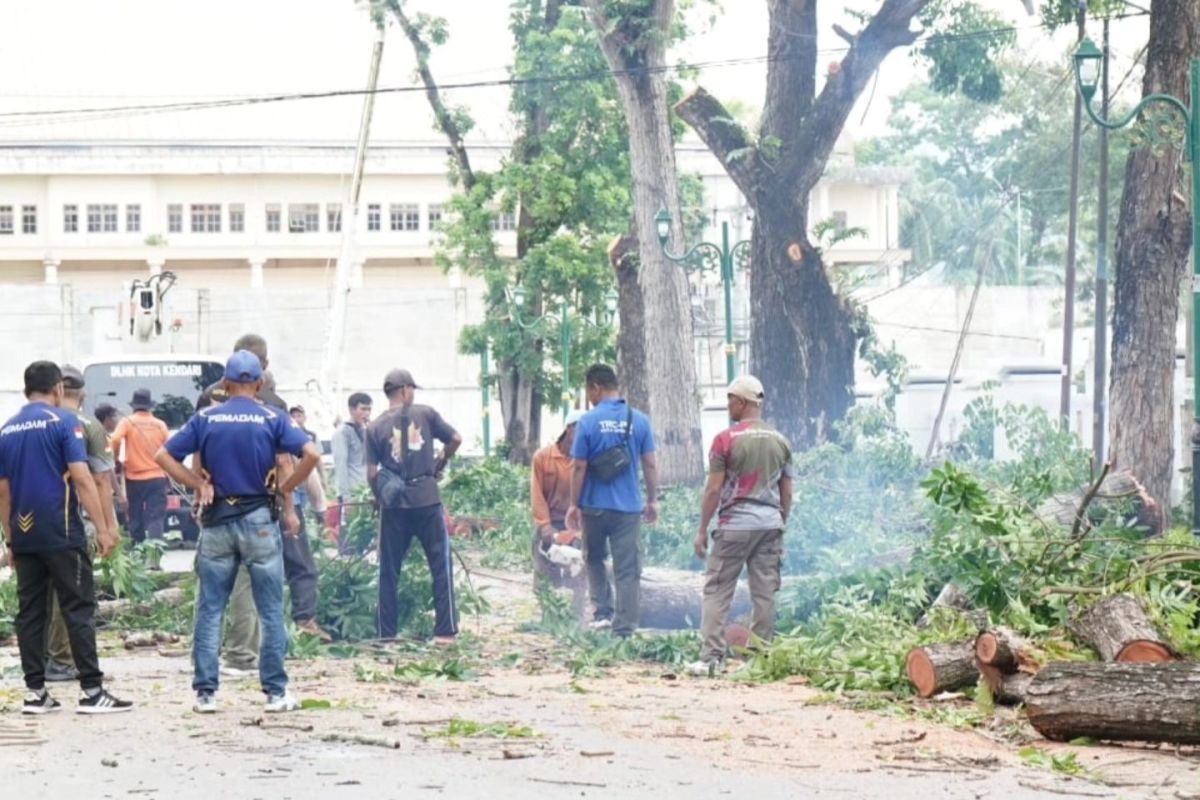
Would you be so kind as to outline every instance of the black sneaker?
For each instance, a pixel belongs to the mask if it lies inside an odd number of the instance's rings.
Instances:
[[[53,659],[47,661],[45,672],[45,680],[48,682],[72,682],[78,679],[78,672],[73,665],[66,664]]]
[[[94,695],[81,697],[77,709],[77,713],[84,714],[105,714],[125,712],[132,710],[133,705],[131,701],[120,700],[112,695],[107,690],[101,689]]]
[[[56,711],[61,709],[61,704],[44,691],[40,693],[33,691],[29,691],[25,696],[22,713],[32,715],[41,715]]]

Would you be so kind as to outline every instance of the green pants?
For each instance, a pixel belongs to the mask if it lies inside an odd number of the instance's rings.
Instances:
[[[244,566],[239,568],[230,600],[228,612],[228,623],[223,654],[225,664],[231,667],[242,669],[256,669],[261,641],[261,633],[258,613],[254,600],[248,571]]]
[[[65,665],[74,665],[66,623],[60,609],[57,594],[52,588],[48,593],[48,601],[50,608],[47,636],[47,653],[51,659]]]
[[[583,509],[583,541],[589,588],[597,621],[611,620],[613,633],[619,636],[629,636],[638,628],[640,613],[640,588],[641,568],[640,515],[607,510]],[[605,563],[610,548],[612,553],[615,596],[608,579]]]
[[[726,654],[725,623],[742,569],[747,568],[752,604],[752,632],[759,640],[768,641],[773,637],[775,625],[775,595],[780,586],[783,548],[783,530],[718,530],[713,535],[713,541],[706,567],[702,615],[703,656],[704,660],[723,660]]]

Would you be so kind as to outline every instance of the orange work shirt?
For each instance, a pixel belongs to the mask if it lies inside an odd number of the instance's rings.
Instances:
[[[539,529],[543,526],[554,523],[563,523],[570,506],[571,495],[571,476],[573,468],[573,461],[569,456],[562,453],[556,444],[551,444],[538,450],[533,457],[531,467],[531,503],[535,527]]]
[[[148,480],[165,477],[165,473],[154,460],[154,456],[165,443],[169,435],[168,429],[164,422],[155,417],[149,411],[135,411],[131,416],[123,418],[118,424],[111,437],[111,446],[115,457],[124,443],[124,473],[127,480]]]

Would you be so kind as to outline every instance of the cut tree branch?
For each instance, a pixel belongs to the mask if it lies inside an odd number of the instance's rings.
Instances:
[[[852,109],[874,73],[893,49],[911,44],[917,39],[918,33],[910,29],[911,21],[932,0],[886,0],[857,38],[843,61],[829,75],[825,84],[793,140],[804,144],[800,147],[785,149],[780,171],[785,181],[797,195],[806,196],[816,184]]]
[[[425,88],[428,101],[434,113],[438,128],[444,133],[449,141],[450,153],[454,158],[459,170],[464,191],[469,192],[474,186],[476,181],[464,139],[464,135],[458,123],[442,98],[439,87],[429,66],[430,46],[422,37],[420,31],[403,10],[401,0],[389,0],[388,5],[405,35],[411,44],[417,61],[417,71]]]
[[[675,106],[676,113],[693,128],[712,152],[721,162],[730,176],[745,196],[752,201],[761,186],[765,164],[760,152],[745,130],[734,121],[730,113],[719,100],[702,88],[698,88]]]

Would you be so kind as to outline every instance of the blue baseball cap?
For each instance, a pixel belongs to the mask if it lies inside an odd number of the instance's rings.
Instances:
[[[233,383],[245,384],[254,383],[263,377],[262,365],[257,355],[247,350],[238,350],[228,360],[225,367],[224,379]]]

